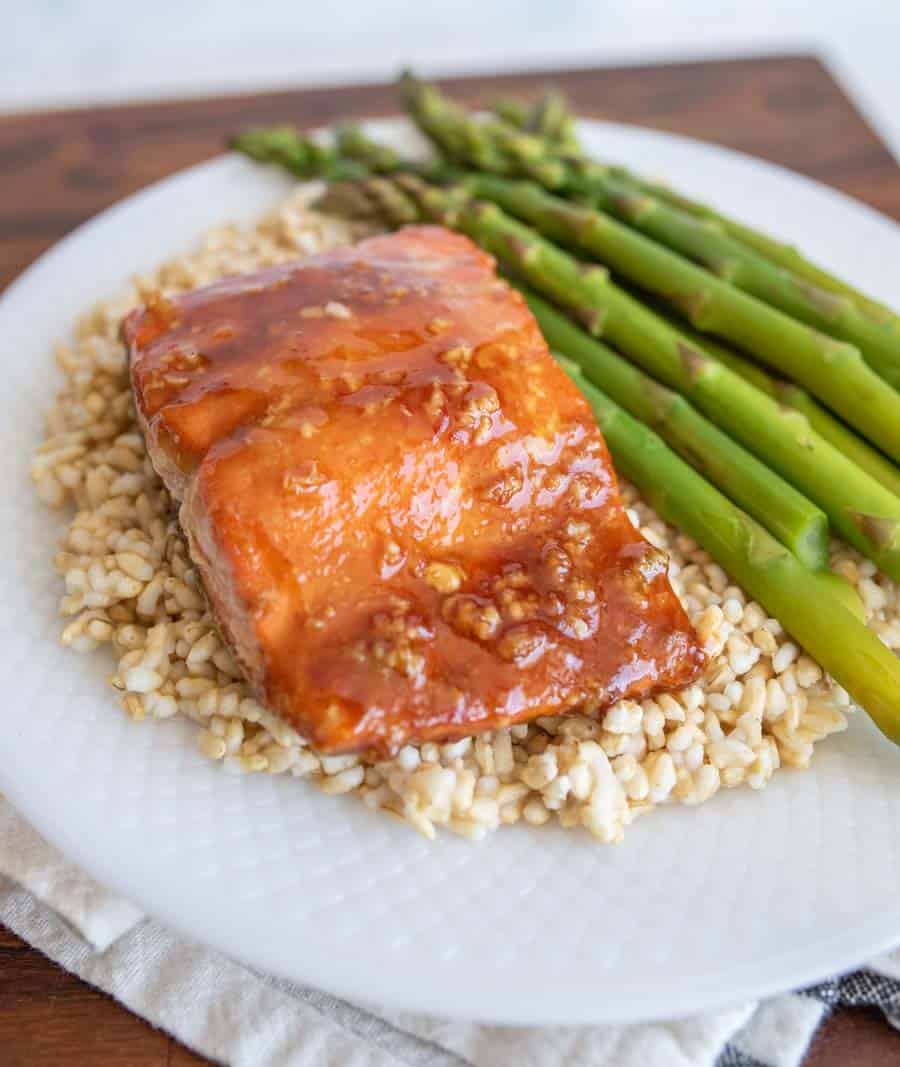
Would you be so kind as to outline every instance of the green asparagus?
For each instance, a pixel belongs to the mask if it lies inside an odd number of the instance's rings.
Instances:
[[[358,125],[347,123],[336,126],[334,132],[336,149],[340,154],[361,164],[376,174],[389,174],[404,169],[412,169],[412,164],[392,148],[370,138]]]
[[[410,108],[415,108],[416,120],[422,130],[453,161],[468,161],[487,171],[504,174],[513,172],[513,165],[505,153],[485,131],[483,126],[470,120],[465,110],[452,103],[433,86],[420,81],[407,72],[402,75],[398,83],[401,94]]]
[[[547,153],[544,140],[502,123],[485,123],[478,126],[483,136],[489,139],[504,155],[506,173],[526,176],[551,189],[561,189],[566,183],[569,171],[568,164],[563,160]]]
[[[552,89],[546,92],[535,104],[525,117],[524,122],[512,124],[544,139],[554,149],[565,154],[578,155],[580,148],[576,135],[574,121],[565,98],[560,92]]]
[[[542,137],[551,149],[566,155],[576,156],[581,153],[575,130],[575,122],[564,96],[556,90],[550,89],[537,100],[530,108],[516,100],[502,99],[495,101],[491,108],[494,115],[508,126]]]
[[[855,345],[872,368],[894,387],[900,386],[900,335],[886,330],[858,307],[851,298],[824,290],[780,267],[728,235],[717,225],[698,218],[646,193],[635,193],[634,187],[611,176],[606,168],[590,164],[578,192],[589,197],[598,209],[611,214],[655,240],[699,263],[725,281],[817,329]]]
[[[498,99],[491,106],[491,110],[497,118],[516,128],[524,128],[529,116],[529,108],[517,100],[511,99]]]
[[[677,453],[764,526],[811,570],[828,567],[828,522],[823,512],[699,413],[681,395],[659,384],[583,331],[535,293],[522,286],[523,293],[551,349],[577,360],[587,377],[639,420],[653,427]]]
[[[732,286],[694,264],[604,214],[560,199],[532,182],[505,180],[489,174],[475,173],[466,178],[466,187],[477,197],[489,199],[534,226],[550,238],[582,249],[635,283],[677,305],[699,330],[723,335],[800,382],[895,460],[900,460],[900,394],[865,364],[856,348],[823,335]]]
[[[780,403],[803,413],[815,431],[859,467],[900,499],[900,470],[882,453],[875,449],[819,404],[802,388],[767,373],[764,369],[720,342],[701,334],[663,314],[666,319],[698,345],[759,389],[776,398]]]
[[[302,179],[322,177],[328,180],[350,180],[363,178],[369,173],[368,168],[345,156],[331,147],[322,145],[300,134],[291,127],[271,127],[247,130],[231,139],[230,147],[245,154],[258,161],[277,164]]]
[[[862,293],[846,282],[806,259],[797,249],[730,218],[699,202],[682,195],[663,183],[648,181],[620,166],[600,164],[579,158],[578,151],[568,154],[573,167],[572,192],[585,192],[583,169],[609,178],[627,187],[630,200],[641,199],[634,194],[644,194],[704,221],[713,229],[736,241],[745,249],[756,253],[770,263],[785,269],[793,276],[798,289],[802,290],[804,281],[810,286],[810,296],[822,300],[823,305],[829,304],[825,294],[829,293],[852,301],[859,313],[881,328],[882,344],[896,343],[900,335],[900,317],[893,310]],[[418,122],[417,94],[429,95],[429,109],[439,116],[443,107],[454,108],[452,103],[427,84],[407,75],[406,100],[413,118]],[[439,145],[442,128],[439,120],[428,133]],[[561,149],[544,138],[545,159]],[[529,145],[528,153],[533,159],[538,149],[535,145]],[[527,133],[527,122],[515,122],[523,131]],[[458,108],[456,114],[457,123],[462,119]],[[537,177],[532,169],[528,176]],[[508,166],[502,173],[509,173]]]
[[[597,388],[584,381],[578,382],[593,409],[618,469],[631,480],[663,519],[679,527],[696,540],[730,576],[782,623],[786,630],[849,692],[890,740],[900,744],[900,661],[837,597],[829,596],[818,575],[806,570],[795,557],[666,446],[654,432],[619,407]]]
[[[666,266],[662,292],[681,307],[697,328],[730,337],[780,368],[780,347],[772,337],[777,326],[791,334],[789,349],[792,373],[801,377],[811,369],[796,363],[819,363],[819,387],[829,385],[820,369],[823,363],[864,359],[891,385],[900,388],[900,333],[884,328],[847,296],[829,292],[775,264],[722,231],[720,225],[701,221],[661,199],[640,191],[622,173],[585,159],[557,159],[547,140],[504,125],[477,124],[430,86],[409,77],[404,92],[411,114],[438,146],[447,141],[448,129],[469,125],[481,140],[495,140],[502,165],[487,166],[483,155],[477,166],[506,176],[513,172],[536,180],[546,188],[597,201],[600,207],[706,266],[713,274],[695,268],[695,264],[676,255]],[[850,347],[842,353],[821,334],[805,332],[789,316],[843,339]],[[860,413],[862,406],[833,390],[825,399],[851,422],[846,408],[853,405]],[[735,287],[758,298],[752,305],[736,301]],[[646,255],[631,267],[649,271]],[[423,126],[423,102],[427,102],[428,127]],[[735,318],[733,305],[737,302],[744,314]],[[773,319],[777,308],[786,313]],[[804,378],[809,389],[817,388]]]
[[[633,185],[637,190],[665,200],[681,210],[719,226],[727,234],[760,254],[773,263],[786,269],[820,289],[851,299],[863,313],[896,335],[900,335],[900,316],[890,308],[868,296],[844,281],[807,259],[794,247],[718,212],[709,206],[686,197],[665,184],[644,180],[622,167],[610,167],[610,172]]]
[[[458,163],[469,163],[488,172],[509,175],[523,174],[551,188],[564,184],[567,173],[567,164],[552,155],[543,139],[502,121],[480,123],[471,119],[467,112],[448,99],[434,86],[424,82],[407,72],[399,80],[399,89],[408,109],[419,127],[444,155]]]

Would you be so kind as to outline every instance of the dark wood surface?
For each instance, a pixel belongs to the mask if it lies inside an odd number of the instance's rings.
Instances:
[[[373,85],[9,116],[0,116],[0,287],[4,286],[45,249],[84,220],[150,182],[219,153],[228,134],[246,125],[283,120],[310,127],[355,115],[389,114],[398,110],[390,86]],[[471,78],[445,82],[461,99],[476,105],[499,95],[528,94],[551,82],[565,89],[578,112],[694,136],[758,155],[830,184],[900,220],[900,173],[894,160],[821,63],[813,57],[793,56],[692,64]],[[183,1067],[204,1062],[102,995],[68,975],[0,927],[0,1066],[5,1067],[79,1067],[98,1064],[127,1067]],[[820,1029],[805,1067],[900,1067],[900,1038],[876,1012],[839,1011]]]

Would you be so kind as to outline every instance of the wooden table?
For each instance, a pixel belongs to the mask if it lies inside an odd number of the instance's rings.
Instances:
[[[0,286],[4,286],[46,248],[84,220],[150,182],[220,152],[227,134],[249,124],[280,121],[314,126],[349,116],[387,114],[398,109],[390,86],[374,85],[0,117]],[[551,81],[565,89],[578,113],[650,126],[713,141],[766,158],[826,182],[900,220],[900,173],[892,157],[819,61],[804,55],[753,60],[464,79],[445,83],[468,104],[486,103],[499,94],[530,93]],[[132,1067],[182,1067],[203,1062],[105,997],[69,976],[0,927],[0,1064],[4,1067],[45,1067],[105,1064]],[[821,1030],[807,1059],[807,1067],[900,1067],[900,1039],[875,1012],[838,1011]]]

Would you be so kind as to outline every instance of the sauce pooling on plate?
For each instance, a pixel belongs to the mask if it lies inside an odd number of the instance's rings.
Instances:
[[[585,400],[554,361],[523,299],[495,276],[492,260],[461,235],[428,226],[413,227],[301,262],[237,277],[170,301],[160,297],[125,320],[134,396],[154,465],[181,506],[181,520],[221,629],[263,701],[324,752],[393,751],[410,740],[449,739],[577,707],[598,711],[620,698],[688,684],[703,666],[700,645],[668,582],[666,559],[633,529],[622,506],[608,453]]]

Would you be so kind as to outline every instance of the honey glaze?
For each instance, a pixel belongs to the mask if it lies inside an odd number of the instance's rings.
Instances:
[[[263,700],[324,751],[393,750],[409,740],[447,739],[578,706],[600,709],[620,698],[689,683],[703,664],[699,643],[667,580],[665,558],[638,535],[624,514],[608,452],[585,401],[555,362],[522,298],[494,275],[492,260],[461,235],[426,225],[299,262],[232,279],[134,313],[125,322],[136,405],[154,464],[182,506],[181,519],[221,627]]]

